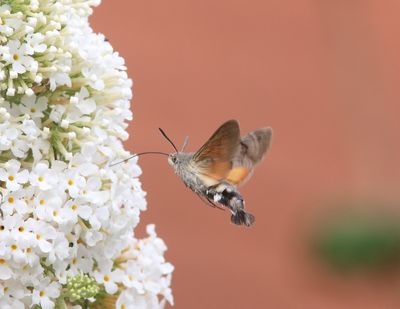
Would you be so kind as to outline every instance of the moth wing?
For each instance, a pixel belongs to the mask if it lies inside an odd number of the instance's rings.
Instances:
[[[268,127],[256,130],[243,137],[240,141],[240,145],[237,150],[234,156],[232,161],[233,165],[231,170],[225,179],[232,184],[237,185],[241,185],[245,183],[251,176],[254,170],[254,167],[261,161],[269,147],[272,133],[272,129]]]
[[[204,180],[207,185],[213,185],[225,179],[232,168],[233,159],[240,143],[240,134],[239,125],[236,120],[229,120],[220,126],[210,138],[193,156],[191,162],[191,166],[198,176]]]

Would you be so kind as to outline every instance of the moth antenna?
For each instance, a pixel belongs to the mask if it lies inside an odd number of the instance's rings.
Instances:
[[[169,156],[169,154],[162,152],[141,152],[143,153],[138,153],[131,156],[126,159],[123,160],[112,164],[108,166],[110,166],[111,167],[125,162],[133,158],[141,155],[152,154],[157,154]]]
[[[189,141],[189,136],[186,136],[182,147],[181,152],[183,152]]]
[[[159,128],[159,129],[162,134],[173,147],[175,149],[177,153],[179,152],[175,145],[171,140],[161,128]]]

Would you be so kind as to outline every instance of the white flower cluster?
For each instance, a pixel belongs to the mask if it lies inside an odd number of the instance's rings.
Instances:
[[[134,159],[110,168],[110,162],[116,162],[130,155],[124,149],[121,141],[127,139],[126,122],[132,118],[130,109],[131,81],[127,76],[124,61],[112,48],[103,35],[95,34],[89,26],[88,17],[92,11],[91,6],[99,4],[100,0],[1,0],[0,5],[0,243],[0,308],[122,308],[162,308],[166,301],[173,302],[169,286],[173,267],[164,260],[165,244],[156,236],[153,224],[147,227],[149,238],[137,240],[132,232],[139,222],[139,212],[146,209],[145,194],[138,179],[141,171]]]

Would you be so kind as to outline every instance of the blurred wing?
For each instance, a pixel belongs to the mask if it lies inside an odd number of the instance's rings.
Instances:
[[[243,137],[240,142],[238,149],[233,158],[233,166],[226,178],[227,181],[235,185],[240,185],[250,178],[255,167],[262,159],[270,145],[272,130],[271,128],[263,128],[254,131]]]
[[[208,180],[206,183],[218,182],[225,179],[232,167],[233,158],[239,146],[240,140],[239,123],[235,120],[230,120],[221,125],[211,137],[193,156],[191,164],[198,176]]]

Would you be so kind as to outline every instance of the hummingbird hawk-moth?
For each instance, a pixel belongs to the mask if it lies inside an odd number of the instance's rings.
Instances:
[[[232,223],[239,225],[251,226],[255,220],[255,216],[245,211],[245,202],[237,188],[250,178],[256,165],[261,161],[267,150],[270,144],[272,132],[271,127],[258,129],[240,138],[239,123],[235,120],[229,120],[220,126],[204,145],[196,153],[190,153],[182,152],[187,143],[187,138],[181,151],[178,151],[174,144],[167,136],[161,128],[161,132],[174,148],[176,152],[171,154],[159,152],[148,152],[136,154],[134,156],[151,153],[167,155],[169,164],[174,168],[176,174],[181,178],[185,185],[198,195],[204,201],[215,207],[221,208],[228,208],[231,212],[231,219]]]

